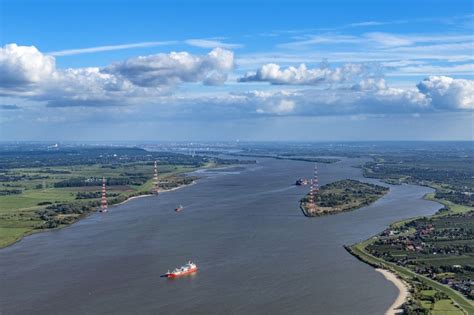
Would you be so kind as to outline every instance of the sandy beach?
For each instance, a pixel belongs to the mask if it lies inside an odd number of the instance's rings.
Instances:
[[[112,206],[116,206],[121,205],[130,201],[134,199],[141,198],[149,196],[154,196],[151,194],[146,194],[142,195],[134,196],[128,198],[120,203],[112,205]]]
[[[408,299],[409,293],[407,285],[393,273],[385,269],[376,268],[375,270],[383,274],[386,279],[394,284],[398,288],[399,292],[398,296],[394,302],[385,313],[385,315],[401,314],[403,312],[398,308]]]
[[[122,202],[117,204],[112,205],[112,206],[116,206],[121,205],[130,201],[134,199],[146,197],[153,196],[153,194],[142,194],[144,195],[139,195],[130,197]],[[194,185],[196,181],[196,179],[189,184],[185,185],[181,185],[170,189],[163,190],[159,190],[159,193],[163,193],[172,191],[189,186]]]

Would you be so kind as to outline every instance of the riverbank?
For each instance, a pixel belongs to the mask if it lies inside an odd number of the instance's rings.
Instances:
[[[384,315],[393,315],[402,313],[401,306],[408,300],[409,294],[408,285],[399,278],[398,278],[396,274],[389,271],[385,269],[376,268],[375,270],[383,275],[387,280],[391,282],[396,286],[399,291],[399,294],[393,304],[389,308]]]
[[[142,195],[134,196],[130,197],[127,199],[117,204],[111,206],[118,206],[126,203],[132,200],[145,197],[153,196],[153,194],[144,194]]]
[[[195,184],[197,180],[193,180],[191,183],[187,184],[183,184],[173,188],[161,190],[159,190],[159,194],[173,191],[186,187],[191,186]],[[130,197],[122,202],[113,205],[111,206],[116,206],[124,204],[132,200],[145,197],[157,196],[154,194],[141,194],[143,195],[139,195]]]
[[[474,305],[461,294],[447,286],[440,283],[425,276],[419,274],[409,269],[387,261],[372,255],[365,250],[365,248],[377,240],[376,236],[369,239],[351,246],[345,246],[345,249],[354,256],[363,262],[377,269],[384,269],[394,273],[408,283],[409,286],[414,286],[415,284],[422,289],[416,291],[425,291],[436,290],[447,297],[438,301],[445,308],[449,306],[451,313],[449,314],[474,314]],[[405,304],[409,299],[405,299]],[[419,292],[421,296],[423,292]]]
[[[96,186],[74,187],[55,187],[56,182],[66,180],[75,176],[86,176],[102,171],[107,172],[107,177],[115,181],[127,174],[134,177],[134,173],[141,175],[149,166],[145,164],[124,164],[118,168],[102,170],[95,166],[76,166],[66,171],[66,167],[51,168],[47,170],[56,176],[50,178],[47,183],[42,184],[43,189],[38,189],[27,181],[16,183],[25,185],[26,189],[22,194],[11,196],[3,196],[1,200],[0,213],[0,249],[16,243],[24,237],[41,232],[67,227],[83,219],[96,212],[100,205],[100,200],[94,192],[100,191],[100,187]],[[171,166],[167,165],[161,168],[160,178],[165,188],[159,192],[164,193],[194,184],[198,177],[194,176],[182,176],[200,170],[223,167],[217,163],[208,162],[200,167]],[[109,207],[121,205],[137,198],[152,196],[148,192],[152,190],[153,183],[152,178],[140,185],[111,185],[107,187]],[[28,174],[41,174],[42,169],[21,170]],[[89,199],[89,195],[94,198]]]
[[[360,260],[376,268],[381,268],[394,273],[409,285],[413,290],[413,299],[405,300],[404,308],[412,310],[426,310],[441,309],[449,311],[452,314],[474,314],[474,304],[463,295],[449,286],[439,282],[437,277],[433,278],[423,275],[412,270],[406,266],[402,266],[394,261],[388,261],[382,258],[386,256],[376,257],[374,253],[383,253],[386,255],[384,251],[392,249],[396,251],[398,255],[403,255],[403,252],[386,240],[393,239],[396,241],[397,236],[404,237],[411,235],[417,231],[412,226],[411,222],[423,220],[432,220],[428,223],[434,230],[437,226],[436,220],[446,218],[452,225],[456,217],[463,214],[451,212],[449,208],[427,218],[405,220],[394,223],[383,233],[372,237],[362,242],[349,246],[344,246],[351,254]],[[429,235],[424,235],[423,241],[430,244]],[[461,222],[470,222],[468,218],[464,219],[460,218]],[[421,260],[423,257],[420,251],[417,257]],[[448,263],[455,264],[459,264],[451,259]],[[447,222],[442,222],[441,226],[447,226]],[[426,229],[424,226],[420,225],[420,229]],[[440,255],[437,259],[443,259]],[[408,256],[404,259],[409,261]],[[431,298],[436,295],[437,299]],[[416,239],[411,240],[415,243]],[[412,249],[409,253],[413,253]]]

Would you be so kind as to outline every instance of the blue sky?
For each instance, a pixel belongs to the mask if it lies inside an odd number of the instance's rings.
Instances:
[[[137,1],[2,1],[0,9],[0,119],[1,140],[347,140],[464,140],[473,138],[474,83],[473,42],[474,10],[472,1]]]

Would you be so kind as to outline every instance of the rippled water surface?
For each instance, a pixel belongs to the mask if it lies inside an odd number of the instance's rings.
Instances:
[[[67,228],[33,235],[14,245],[0,251],[0,311],[5,314],[35,311],[43,314],[60,313],[215,313],[234,312],[340,314],[382,314],[398,295],[397,289],[380,274],[347,253],[342,246],[362,240],[380,231],[394,220],[433,213],[440,208],[439,204],[421,199],[429,188],[405,185],[392,187],[389,194],[371,206],[350,212],[318,218],[305,218],[298,207],[298,201],[309,189],[292,185],[297,178],[311,176],[313,164],[305,162],[263,159],[257,164],[220,171],[201,172],[203,178],[196,184],[158,196],[140,198],[110,209],[108,214],[95,214]],[[352,159],[333,164],[319,164],[321,184],[345,178],[353,178],[376,183],[378,181],[363,178],[360,169],[354,167],[361,160]],[[173,280],[159,277],[168,270],[183,264],[189,259],[194,260],[200,269],[195,276]],[[180,203],[186,208],[178,214],[172,210]]]

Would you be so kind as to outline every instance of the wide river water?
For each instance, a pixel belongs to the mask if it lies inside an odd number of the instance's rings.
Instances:
[[[421,199],[430,189],[412,185],[390,186],[390,192],[376,203],[355,211],[317,218],[307,218],[302,215],[298,202],[309,188],[292,185],[298,177],[311,177],[314,164],[304,162],[268,159],[259,159],[259,163],[225,170],[201,172],[203,178],[193,185],[157,196],[140,198],[112,208],[107,214],[97,213],[67,228],[36,234],[0,251],[0,314],[30,313],[50,314],[97,313],[269,313],[354,314],[383,314],[398,295],[398,290],[379,273],[346,252],[342,245],[355,243],[379,232],[395,220],[434,213],[441,205]],[[345,159],[335,164],[319,164],[321,185],[348,177],[378,184],[377,180],[363,178],[360,169],[354,167],[363,161],[356,159]],[[159,277],[168,270],[186,263],[190,258],[198,264],[199,272],[193,276],[172,280]],[[172,210],[181,203],[186,208],[178,214]]]

